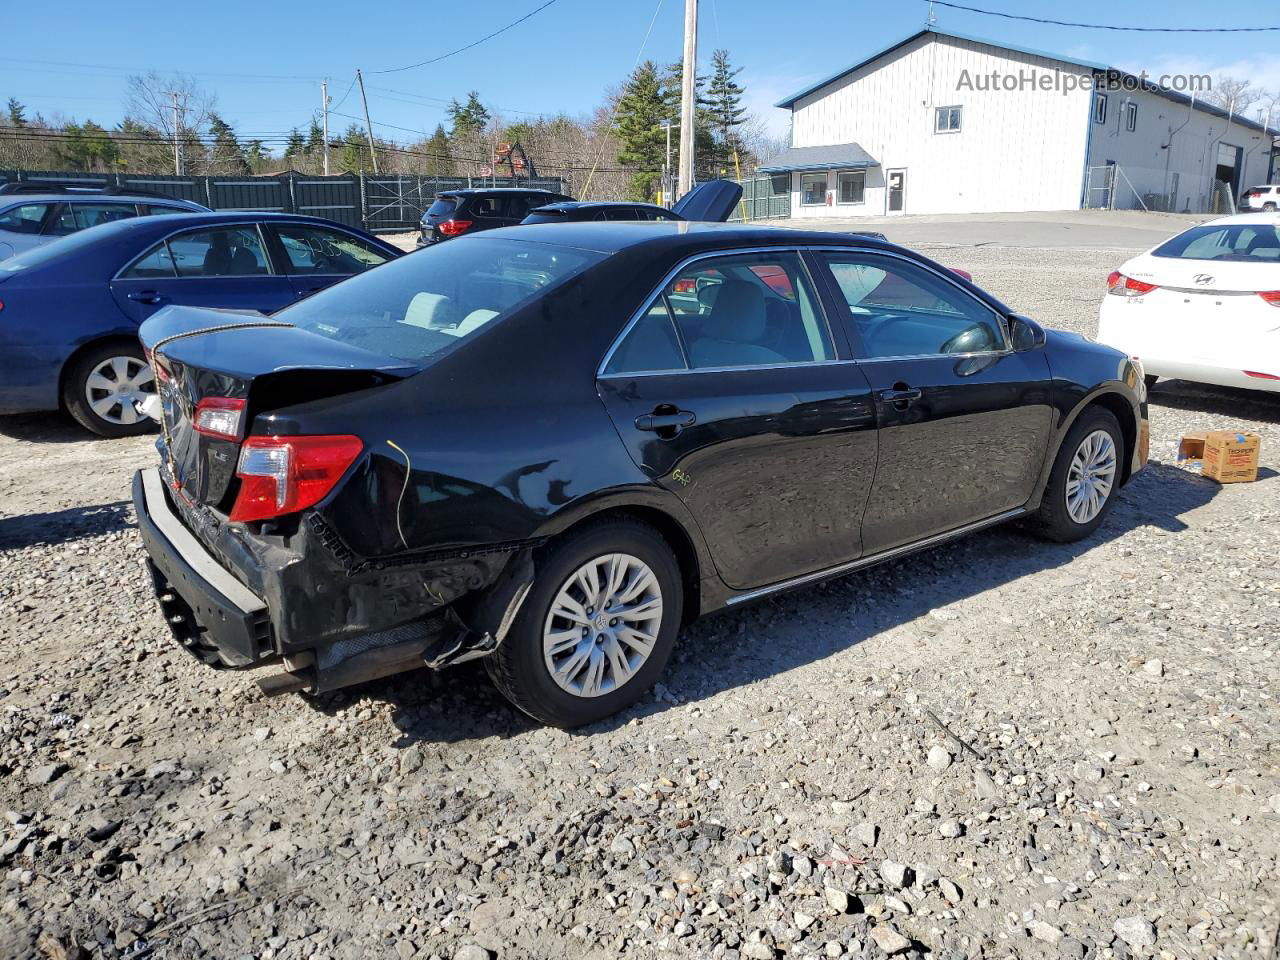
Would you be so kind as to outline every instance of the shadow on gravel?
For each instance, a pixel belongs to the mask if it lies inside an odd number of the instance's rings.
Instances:
[[[1148,395],[1152,404],[1188,411],[1206,413],[1225,417],[1229,422],[1215,429],[1231,429],[1231,422],[1244,420],[1280,424],[1280,394],[1208,385],[1177,380],[1159,381]]]
[[[131,502],[123,501],[86,507],[78,507],[55,511],[0,518],[0,550],[17,549],[40,544],[49,545],[59,544],[121,530],[133,527]]]
[[[1054,585],[1067,591],[1084,579],[1066,570],[1074,560],[1098,545],[1146,525],[1174,535],[1188,528],[1181,516],[1209,502],[1221,488],[1217,483],[1167,464],[1153,462],[1122,490],[1107,521],[1091,538],[1076,544],[1049,543],[1008,525],[812,587],[796,590],[753,605],[712,614],[684,630],[664,678],[662,698],[651,696],[615,717],[570,733],[587,736],[619,728],[634,718],[664,712],[672,700],[685,704],[757,682],[838,653],[884,631],[913,621],[930,611],[1033,575],[1055,576]],[[326,715],[362,700],[392,703],[402,748],[419,741],[444,743],[520,735],[538,725],[505,702],[488,681],[482,666],[474,663],[440,672],[420,671],[351,688],[309,701]]]
[[[89,432],[64,412],[51,411],[49,412],[0,416],[0,435],[19,440],[38,443],[82,443],[88,441],[100,441],[104,439]]]

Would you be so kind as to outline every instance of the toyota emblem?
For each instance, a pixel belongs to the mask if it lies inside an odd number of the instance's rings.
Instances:
[[[1202,273],[1197,275],[1193,278],[1196,285],[1209,285],[1213,283],[1215,278],[1211,275]]]

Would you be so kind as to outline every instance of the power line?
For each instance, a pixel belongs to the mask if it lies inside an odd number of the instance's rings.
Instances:
[[[1172,27],[1123,26],[1104,24],[1094,24],[1064,21],[992,11],[941,0],[924,0],[933,5],[994,17],[1050,25],[1089,29],[1130,32],[1173,33],[1239,33],[1280,32],[1280,26],[1248,27],[1216,27],[1206,28]]]
[[[400,67],[368,71],[371,75],[401,72],[436,63],[473,48],[499,35],[531,18],[538,13],[557,2],[557,0],[548,0],[518,19],[471,43],[439,56],[416,63]]]

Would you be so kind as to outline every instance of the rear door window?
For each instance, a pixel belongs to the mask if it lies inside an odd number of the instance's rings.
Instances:
[[[176,275],[172,259],[166,244],[162,242],[153,248],[126,271],[121,276],[125,279],[152,279],[171,278]]]
[[[193,212],[181,207],[158,204],[150,204],[143,207],[147,215],[160,215],[179,214]]]
[[[112,222],[117,220],[133,218],[137,215],[136,206],[131,203],[103,203],[73,202],[69,204],[74,223],[74,229],[79,230]]]
[[[18,205],[0,213],[0,230],[29,235],[39,234],[43,223],[49,212],[49,205],[42,203]]]
[[[179,277],[240,277],[270,274],[269,264],[256,226],[249,225],[197,230],[181,234],[168,240],[168,247]]]

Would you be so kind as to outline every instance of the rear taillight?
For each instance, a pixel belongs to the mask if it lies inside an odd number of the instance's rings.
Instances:
[[[1252,378],[1276,381],[1280,381],[1280,375],[1278,375],[1256,371],[1244,370],[1243,373],[1247,376]]]
[[[198,401],[193,419],[194,429],[201,434],[236,441],[240,439],[246,401],[242,398],[206,397]]]
[[[437,227],[442,234],[448,237],[453,237],[462,234],[473,225],[473,221],[452,219],[441,222]]]
[[[242,446],[237,471],[242,484],[228,519],[237,522],[263,520],[301,510],[314,505],[328,495],[362,450],[362,441],[355,436],[250,436]]]
[[[675,280],[672,291],[676,294],[693,294],[697,292],[696,279],[692,278],[684,278]]]
[[[1273,306],[1280,307],[1280,291],[1270,291],[1268,292],[1261,292],[1259,295],[1263,300]]]
[[[1139,297],[1157,289],[1157,285],[1144,282],[1127,276],[1118,271],[1114,271],[1107,277],[1108,294],[1129,297]]]

